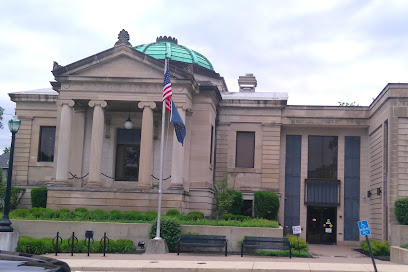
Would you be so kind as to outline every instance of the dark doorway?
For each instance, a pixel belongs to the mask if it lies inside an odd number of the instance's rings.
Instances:
[[[336,244],[336,221],[337,211],[335,207],[308,207],[307,214],[307,229],[306,238],[308,243],[313,244]]]

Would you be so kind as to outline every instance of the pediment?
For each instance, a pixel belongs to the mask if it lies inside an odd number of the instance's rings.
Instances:
[[[121,46],[118,48],[113,48],[100,53],[78,61],[53,71],[56,78],[70,76],[88,77],[119,78],[159,79],[163,79],[164,66],[163,61],[156,60],[151,57],[137,51],[130,47]],[[173,73],[171,77],[182,79],[186,78],[183,72],[179,73]]]
[[[138,78],[163,78],[163,72],[158,69],[160,67],[155,67],[150,64],[146,63],[130,57],[126,55],[120,55],[120,56],[110,59],[87,68],[76,73],[74,75],[86,76],[95,77],[115,77]]]

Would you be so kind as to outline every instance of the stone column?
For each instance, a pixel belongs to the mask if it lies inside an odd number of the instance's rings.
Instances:
[[[71,135],[72,119],[73,111],[73,107],[75,103],[73,100],[58,100],[56,105],[62,106],[60,120],[59,132],[58,145],[58,153],[56,171],[56,184],[59,185],[66,186],[70,184],[68,180],[69,164],[70,151]]]
[[[104,112],[103,108],[107,106],[107,101],[96,101],[92,100],[87,104],[91,107],[94,107],[92,127],[91,142],[90,159],[89,170],[88,187],[101,187],[101,172],[103,143],[104,133]]]
[[[142,126],[141,132],[140,155],[139,166],[138,187],[143,188],[151,188],[151,181],[150,177],[151,173],[151,165],[153,154],[153,111],[156,107],[156,103],[152,102],[138,102],[138,108],[143,109]]]
[[[184,190],[184,146],[178,141],[174,131],[174,128],[171,124],[168,128],[172,130],[173,138],[172,161],[171,181],[169,189],[174,190]],[[178,108],[179,115],[185,124],[186,111],[187,107],[183,106],[183,107]]]
[[[70,161],[69,166],[70,164],[70,172],[71,172],[78,177],[82,177],[83,155],[84,140],[85,130],[85,123],[86,107],[75,107],[73,115],[72,130],[71,142]],[[76,179],[71,180],[72,187],[79,187],[82,183],[82,179]]]

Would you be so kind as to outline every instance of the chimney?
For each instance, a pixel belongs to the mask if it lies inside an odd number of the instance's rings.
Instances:
[[[257,81],[255,77],[252,73],[248,73],[244,75],[246,76],[239,76],[238,83],[240,88],[239,92],[255,92],[255,88],[257,85]]]

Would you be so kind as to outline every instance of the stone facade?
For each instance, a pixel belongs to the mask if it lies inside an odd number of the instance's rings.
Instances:
[[[299,183],[297,198],[298,222],[303,228],[302,237],[310,239],[310,212],[308,176],[310,136],[336,136],[336,190],[338,203],[334,206],[335,243],[358,243],[359,237],[355,239],[344,238],[347,227],[345,216],[353,210],[355,219],[369,221],[374,239],[390,240],[391,224],[396,221],[393,211],[395,199],[408,196],[407,173],[408,141],[408,84],[388,84],[370,106],[343,107],[339,106],[287,106],[287,93],[255,93],[256,79],[252,74],[240,77],[240,93],[229,92],[222,77],[216,73],[194,65],[188,69],[183,69],[170,60],[170,70],[174,101],[187,128],[183,146],[176,140],[171,123],[165,118],[163,181],[163,212],[174,207],[182,212],[201,211],[208,217],[213,213],[214,183],[227,176],[229,186],[243,193],[246,204],[253,205],[253,193],[262,190],[278,193],[281,203],[279,218],[282,227],[287,219],[285,208],[288,191],[287,184],[290,169],[287,136],[300,136]],[[45,185],[49,188],[48,207],[73,209],[77,207],[146,211],[156,209],[160,163],[163,62],[136,50],[130,44],[118,43],[115,47],[65,66],[54,65],[53,89],[31,91],[10,94],[22,123],[16,138],[13,178],[17,184],[29,188]],[[138,142],[126,145],[138,149],[136,165],[138,171],[133,180],[119,179],[118,175],[122,141],[119,131],[125,130],[124,123],[128,117],[132,122],[133,128],[140,132]],[[358,155],[360,167],[355,171],[359,189],[354,196],[357,206],[349,207],[346,189],[347,142],[350,137],[359,141]],[[237,155],[242,147],[236,144],[239,132],[249,132],[254,134],[253,155],[253,167],[237,167]],[[55,127],[54,159],[43,161],[39,160],[42,127]],[[251,82],[250,91],[243,83]],[[326,203],[316,204],[322,210]]]

